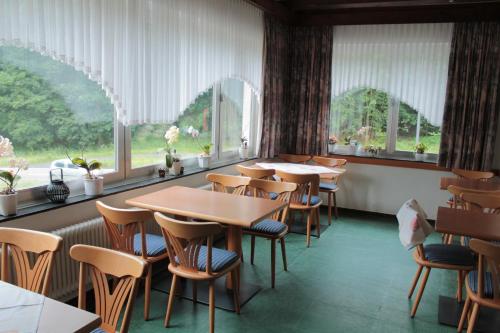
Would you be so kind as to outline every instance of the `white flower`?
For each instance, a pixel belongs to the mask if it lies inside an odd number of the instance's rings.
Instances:
[[[13,146],[9,139],[2,136],[0,136],[0,157],[3,157],[12,156],[14,152]]]
[[[194,129],[193,126],[189,126],[187,130],[187,133],[191,135]]]
[[[198,130],[194,129],[193,130],[191,133],[192,137],[194,138],[198,137],[200,133],[199,132]]]
[[[165,135],[165,139],[166,139],[169,145],[171,145],[178,141],[179,135],[180,135],[180,131],[178,127],[174,126],[171,126],[168,130]]]
[[[12,168],[17,168],[23,170],[27,170],[29,166],[29,164],[27,160],[20,158],[19,159],[14,157],[15,158],[10,159],[9,162],[9,167]]]

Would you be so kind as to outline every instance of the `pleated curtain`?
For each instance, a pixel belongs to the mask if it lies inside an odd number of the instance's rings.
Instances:
[[[118,117],[124,124],[165,123],[175,121],[183,111],[198,95],[214,84],[230,77],[245,80],[260,96],[261,88],[263,41],[263,15],[260,10],[242,0],[0,0],[0,43],[26,47],[57,59],[85,72],[92,79],[100,82],[115,106]]]
[[[332,97],[336,97],[352,89],[361,88],[374,88],[385,92],[413,107],[433,125],[440,126],[442,122],[446,91],[449,58],[453,24],[449,23],[437,24],[406,24],[384,25],[335,26],[333,36]]]

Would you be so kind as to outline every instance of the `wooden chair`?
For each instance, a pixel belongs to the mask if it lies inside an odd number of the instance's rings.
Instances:
[[[300,163],[304,164],[310,160],[311,160],[312,156],[308,155],[287,154],[280,154],[279,153],[278,158],[286,162],[291,163]]]
[[[469,315],[467,333],[473,333],[480,307],[483,306],[495,309],[500,311],[500,244],[496,244],[476,239],[470,240],[470,248],[479,255],[477,270],[468,273],[466,281],[466,286],[467,296],[459,324],[458,328],[458,332],[462,331],[466,320]]]
[[[495,176],[496,175],[492,172],[486,171],[474,171],[462,169],[455,169],[455,168],[451,170],[453,174],[454,174],[459,178],[463,178],[476,180],[487,181]]]
[[[483,213],[492,214],[500,214],[500,193],[495,191],[496,192],[483,193],[479,193],[465,192],[460,195],[460,202],[462,202],[463,208],[470,211],[478,211]],[[464,236],[460,239],[463,246],[469,246],[470,238],[471,237]],[[473,221],[470,222],[473,223]]]
[[[53,234],[23,229],[0,227],[1,258],[0,262],[1,278],[2,281],[13,283],[20,287],[48,297],[51,280],[51,276],[55,252],[61,248],[62,244],[62,238]],[[9,260],[9,252],[14,264],[16,280],[15,282],[10,282],[9,269],[10,265]],[[31,255],[35,255],[35,260],[30,260]]]
[[[292,193],[289,207],[293,212],[293,210],[307,213],[307,224],[306,243],[308,248],[310,246],[311,228],[314,221],[316,225],[317,237],[320,238],[320,230],[319,209],[322,202],[319,196],[319,186],[320,178],[318,174],[294,174],[276,170],[276,175],[284,182],[294,183],[297,184],[297,189]]]
[[[330,179],[321,179],[319,187],[319,192],[327,193],[328,197],[328,222],[331,226],[332,216],[332,202],[334,209],[335,217],[338,218],[338,210],[336,200],[336,193],[339,189],[338,183],[340,180],[340,175],[336,175]],[[331,168],[344,167],[347,163],[347,159],[338,159],[326,157],[318,156],[314,156],[312,159],[314,162],[320,165]]]
[[[243,233],[251,236],[251,264],[254,264],[255,238],[260,237],[271,240],[271,283],[273,289],[275,286],[275,269],[276,247],[276,241],[280,240],[284,270],[287,271],[287,265],[285,243],[285,236],[288,232],[288,228],[286,221],[288,210],[288,206],[272,215],[270,219],[266,219],[258,223],[249,229],[244,229]],[[288,203],[290,202],[291,193],[296,190],[297,185],[293,183],[279,182],[267,180],[255,179],[250,180],[250,187],[254,189],[254,196],[264,198],[276,200]]]
[[[275,170],[273,169],[265,169],[253,168],[240,165],[236,165],[236,169],[237,169],[241,176],[249,177],[253,179],[261,179],[272,180],[274,175],[275,175]]]
[[[234,252],[213,248],[212,244],[214,235],[220,233],[222,229],[220,224],[213,222],[183,222],[165,216],[159,213],[155,213],[155,219],[162,229],[170,258],[177,258],[171,261],[167,268],[173,275],[164,325],[168,327],[171,315],[178,279],[180,277],[192,280],[194,284],[198,281],[208,281],[209,285],[209,332],[214,333],[214,321],[215,299],[214,284],[215,280],[231,272],[235,310],[239,314],[240,310],[238,290],[238,277],[240,262],[238,254]],[[196,303],[196,289],[193,288],[193,299]]]
[[[150,263],[145,280],[145,292],[144,315],[145,320],[149,320],[151,290],[152,264],[168,258],[168,256],[162,235],[146,234],[145,222],[154,222],[153,214],[151,211],[137,208],[124,209],[115,208],[107,205],[100,201],[96,202],[97,209],[103,217],[110,241],[112,249],[133,255],[139,256],[147,262]]]
[[[95,304],[96,314],[101,317],[102,321],[100,329],[92,331],[97,333],[101,332],[110,333],[116,332],[122,312],[123,316],[119,333],[127,333],[132,315],[133,306],[141,278],[147,270],[148,263],[140,258],[119,251],[87,245],[78,244],[71,247],[70,252],[71,258],[80,263],[78,306],[81,309],[86,310],[87,275],[90,274],[95,297]],[[115,287],[111,289],[108,280],[109,276],[115,279]],[[126,305],[125,309],[122,308]]]
[[[227,193],[231,193],[237,195],[245,195],[248,186],[251,178],[247,177],[236,176],[230,175],[209,173],[206,177],[207,180],[212,183],[212,191]]]

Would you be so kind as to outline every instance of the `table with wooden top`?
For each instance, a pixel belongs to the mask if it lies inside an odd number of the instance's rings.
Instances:
[[[321,179],[332,179],[345,173],[347,169],[339,168],[329,168],[324,166],[316,165],[294,163],[272,162],[254,163],[253,167],[257,168],[268,169],[273,169],[286,172],[300,174],[319,174]]]
[[[468,211],[461,209],[442,207],[439,206],[435,226],[435,230],[441,233],[472,237],[488,241],[500,241],[500,215],[494,214],[490,214],[474,211]],[[463,302],[458,304],[455,298],[444,296],[439,296],[439,302],[438,319],[440,323],[451,326],[457,327],[463,307]],[[500,327],[500,315],[494,310],[483,307],[475,328],[479,332],[499,332],[495,329]]]
[[[286,206],[286,203],[267,199],[244,196],[239,196],[230,194],[180,186],[174,186],[162,190],[126,200],[128,205],[177,216],[221,223],[227,227],[228,249],[242,255],[242,229],[251,227]],[[228,290],[233,288],[230,276],[226,280],[226,286]],[[240,290],[241,299],[245,297],[244,292]]]
[[[65,333],[69,332],[86,333],[90,332],[99,327],[101,323],[101,318],[97,315],[55,300],[50,298],[39,295],[41,300],[39,304],[28,306],[32,307],[42,306],[39,317],[30,310],[30,317],[22,318],[24,321],[35,320],[36,333]],[[0,287],[2,296],[9,297],[8,294],[18,298],[24,294],[34,294],[29,291],[5,282],[0,281]],[[0,319],[2,316],[2,311],[10,311],[11,315],[16,309],[12,307],[7,309],[0,309]],[[0,332],[5,331],[3,326],[8,324],[0,320]],[[28,305],[19,304],[18,309]]]
[[[500,177],[495,177],[487,181],[468,179],[464,178],[452,177],[442,177],[440,183],[440,189],[445,190],[447,189],[449,185],[453,185],[466,188],[475,190],[488,191],[500,191]]]

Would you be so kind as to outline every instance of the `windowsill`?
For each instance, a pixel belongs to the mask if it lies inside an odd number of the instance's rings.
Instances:
[[[165,178],[161,178],[156,174],[153,176],[127,179],[117,182],[105,186],[103,194],[96,196],[86,196],[85,194],[81,194],[69,197],[65,203],[53,203],[47,200],[27,203],[20,206],[16,215],[6,216],[0,216],[0,223],[10,221],[24,217],[53,210],[113,195],[149,186],[183,178],[189,176],[229,166],[256,159],[254,156],[253,158],[233,160],[216,163],[212,163],[211,167],[207,169],[195,168],[185,170],[183,174],[178,176],[171,176],[167,175]]]

